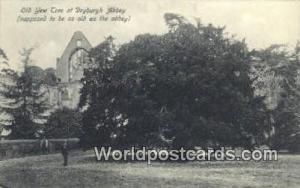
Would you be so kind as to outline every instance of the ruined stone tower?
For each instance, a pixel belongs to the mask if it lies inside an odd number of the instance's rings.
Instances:
[[[80,31],[76,31],[73,35],[70,41],[67,45],[60,58],[57,58],[56,67],[56,76],[58,79],[58,84],[54,87],[49,90],[49,103],[57,108],[65,107],[73,109],[77,107],[80,98],[80,94],[79,94],[81,86],[80,80],[83,75],[83,63],[86,57],[88,52],[92,47],[86,37]]]

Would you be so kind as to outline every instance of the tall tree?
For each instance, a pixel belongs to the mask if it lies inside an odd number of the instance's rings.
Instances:
[[[110,100],[113,100],[113,92],[112,88],[115,84],[111,82],[111,78],[115,74],[113,67],[112,61],[115,54],[115,46],[113,43],[113,39],[111,36],[106,38],[106,40],[91,50],[89,54],[89,61],[83,62],[88,66],[84,71],[84,77],[82,81],[83,86],[81,90],[81,94],[79,106],[83,109],[83,114],[82,121],[83,125],[82,129],[83,133],[81,136],[81,141],[86,145],[90,145],[98,143],[106,144],[110,143],[111,138],[114,133],[113,118],[118,112],[113,111]]]
[[[30,56],[34,48],[24,49],[21,53],[23,69],[20,73],[10,69],[4,69],[3,71],[8,78],[10,78],[10,82],[1,82],[1,94],[5,99],[6,104],[1,107],[1,110],[7,113],[12,117],[10,123],[8,127],[11,131],[10,137],[14,139],[25,138],[23,139],[34,138],[37,136],[39,130],[41,130],[41,125],[45,120],[44,112],[48,108],[45,101],[44,94],[41,89],[42,84],[41,80],[38,75],[36,70],[30,66],[31,61]]]
[[[263,141],[264,137],[264,131],[269,128],[268,116],[262,97],[255,97],[252,85],[252,80],[249,76],[250,70],[251,55],[244,41],[239,41],[224,35],[224,28],[215,27],[211,25],[205,26],[199,22],[195,25],[188,22],[182,17],[174,14],[166,14],[165,19],[170,30],[167,34],[159,35],[142,34],[137,36],[134,40],[122,45],[116,52],[114,57],[109,62],[111,66],[107,69],[92,69],[86,72],[83,82],[84,86],[82,90],[81,106],[88,104],[83,118],[91,124],[82,124],[90,127],[92,131],[85,136],[89,141],[94,138],[107,138],[103,140],[92,141],[93,145],[111,142],[128,145],[167,145],[175,147],[192,147],[196,145],[207,146],[209,142],[218,145],[241,146],[250,147]],[[93,58],[95,64],[103,64],[103,60]],[[101,50],[94,49],[95,54],[101,54]]]
[[[62,108],[55,111],[51,113],[46,124],[45,123],[44,131],[44,135],[48,138],[73,138],[77,137],[78,138],[81,134],[81,113],[76,110],[74,110],[66,108]]]
[[[254,52],[254,72],[258,77],[254,84],[257,92],[266,96],[265,102],[270,110],[272,117],[272,131],[268,134],[271,147],[278,148],[287,148],[293,145],[295,138],[299,138],[300,124],[299,120],[300,105],[299,107],[300,93],[300,79],[299,73],[300,73],[299,50],[299,43],[293,52],[289,51],[284,45],[271,45],[270,47]]]
[[[8,65],[8,58],[6,54],[3,49],[0,48],[0,62],[1,64],[5,64]]]
[[[9,67],[8,60],[9,62],[9,60],[6,54],[3,49],[0,48],[0,80],[1,78],[0,82],[5,82],[9,81],[9,78],[5,75],[7,74],[3,74],[2,70]],[[6,129],[10,119],[9,115],[2,111],[2,113],[0,110],[0,118],[1,116],[0,125],[0,134],[6,134]],[[3,99],[0,95],[0,102],[1,100],[0,106],[4,105],[3,103],[4,97]]]

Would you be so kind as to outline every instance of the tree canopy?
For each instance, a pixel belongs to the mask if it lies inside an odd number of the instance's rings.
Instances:
[[[267,97],[266,103],[270,109],[270,112],[272,116],[272,126],[273,130],[269,136],[269,145],[275,149],[279,149],[281,148],[294,150],[300,142],[300,124],[299,120],[300,108],[299,104],[300,96],[300,60],[299,62],[300,53],[299,42],[294,50],[290,51],[283,45],[273,45],[265,49],[255,52],[255,61],[256,75],[260,78],[255,81],[255,86],[257,91],[263,91],[261,93]]]
[[[63,109],[57,109],[56,111],[52,112],[50,116],[49,115],[48,120],[44,128],[44,135],[48,138],[76,138],[80,136],[81,134],[81,113],[76,110],[74,110],[66,108],[61,108]]]
[[[44,94],[41,90],[43,71],[38,67],[33,67],[29,65],[31,61],[30,56],[34,48],[29,49],[24,49],[21,53],[23,69],[22,72],[19,73],[11,69],[3,69],[2,71],[7,79],[1,82],[1,89],[0,93],[5,101],[1,106],[1,110],[7,114],[11,117],[8,121],[6,129],[11,130],[10,138],[17,139],[21,139],[36,138],[39,130],[40,132],[42,129],[42,125],[46,120],[44,113],[47,109],[47,105],[45,101]]]
[[[186,21],[183,17],[167,13],[165,17],[169,32],[162,35],[145,34],[136,36],[134,40],[120,46],[118,50],[114,49],[113,40],[107,40],[90,51],[90,57],[95,66],[85,70],[83,84],[80,107],[85,109],[83,116],[83,141],[89,144],[96,144],[100,145],[114,143],[118,146],[128,145],[166,146],[179,147],[208,146],[210,142],[215,146],[221,145],[250,147],[264,140],[264,132],[269,130],[269,119],[266,107],[263,102],[263,97],[255,96],[252,84],[253,80],[249,77],[251,57],[251,53],[248,49],[246,43],[227,36],[224,32],[225,28],[215,27],[212,24],[205,26],[198,22],[194,25]]]

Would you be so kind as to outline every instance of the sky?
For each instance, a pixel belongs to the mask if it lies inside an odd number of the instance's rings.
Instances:
[[[0,0],[0,46],[6,53],[9,58],[11,66],[15,68],[19,67],[20,58],[19,51],[23,48],[36,47],[32,54],[33,64],[37,65],[43,68],[51,67],[55,68],[56,62],[56,58],[60,57],[74,32],[78,30],[82,31],[93,46],[95,46],[104,40],[105,37],[111,35],[115,38],[117,43],[120,44],[133,40],[136,35],[145,33],[158,34],[164,34],[168,29],[164,22],[163,15],[167,12],[176,13],[186,17],[189,21],[194,22],[194,18],[200,18],[203,24],[211,23],[217,26],[226,26],[226,31],[240,39],[245,38],[250,48],[255,48],[259,49],[267,47],[272,44],[285,44],[292,48],[300,38],[300,0],[290,0],[286,1],[272,0],[265,0],[261,1],[251,0],[216,0],[212,1],[200,0],[154,0],[150,1],[132,0],[56,0]],[[98,8],[117,7],[125,10],[125,16],[131,19],[127,22],[76,22],[40,22],[31,23],[17,22],[18,15],[25,16],[20,11],[24,7],[29,7],[33,8],[38,7],[45,9],[49,9],[53,7],[64,9],[80,7],[83,8]],[[70,14],[63,13],[62,16],[70,16]],[[52,14],[45,14],[48,16],[54,15]]]

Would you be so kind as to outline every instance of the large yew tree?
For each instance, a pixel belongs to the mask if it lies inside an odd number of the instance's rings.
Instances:
[[[83,111],[83,132],[82,141],[88,145],[101,145],[130,146],[134,145],[141,146],[167,146],[176,148],[180,147],[209,146],[236,146],[251,147],[264,141],[264,133],[269,131],[269,117],[262,97],[255,97],[252,82],[249,76],[251,55],[245,42],[230,37],[224,32],[224,28],[216,27],[212,25],[203,25],[198,21],[195,25],[188,22],[182,17],[174,14],[166,14],[165,19],[170,32],[162,35],[145,34],[136,36],[134,40],[122,45],[119,49],[115,50],[111,38],[90,51],[90,55],[92,66],[85,70],[80,106]]]

